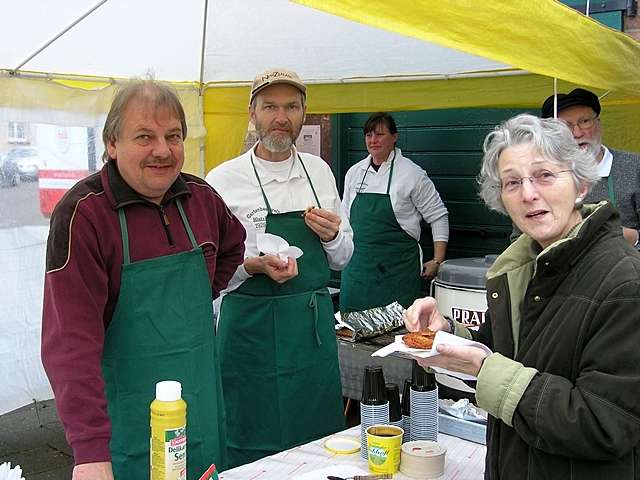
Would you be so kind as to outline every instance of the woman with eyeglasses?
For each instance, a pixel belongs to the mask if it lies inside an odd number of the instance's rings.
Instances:
[[[488,356],[479,348],[448,345],[438,346],[439,355],[419,362],[424,366],[440,367],[477,376],[476,401],[489,415],[485,479],[639,479],[640,471],[640,256],[622,237],[618,213],[608,201],[582,206],[582,200],[598,177],[593,155],[579,148],[563,121],[520,115],[501,124],[485,138],[483,164],[479,178],[480,193],[489,208],[508,215],[524,234],[501,254],[487,274],[487,320],[476,333],[442,316],[433,297],[417,300],[405,313],[405,324],[410,331],[426,329],[447,331],[485,343],[494,353]]]

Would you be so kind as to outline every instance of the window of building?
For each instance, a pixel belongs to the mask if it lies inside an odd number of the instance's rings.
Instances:
[[[28,143],[28,124],[25,122],[8,122],[8,143]]]

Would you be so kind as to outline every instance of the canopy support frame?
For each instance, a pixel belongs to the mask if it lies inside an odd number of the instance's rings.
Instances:
[[[16,67],[12,71],[13,75],[19,72],[22,67],[38,55],[61,37],[82,21],[109,0],[100,0],[97,4],[84,14],[65,28],[50,40],[23,61]]]

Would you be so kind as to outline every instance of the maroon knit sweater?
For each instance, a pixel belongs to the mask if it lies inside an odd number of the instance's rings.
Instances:
[[[60,201],[52,215],[47,248],[47,271],[45,277],[42,334],[42,360],[54,392],[59,416],[64,426],[67,440],[72,448],[76,464],[104,461],[110,461],[109,443],[111,434],[101,362],[105,333],[113,314],[119,294],[123,256],[118,214],[118,208],[124,208],[126,213],[132,262],[187,251],[192,247],[174,200],[180,198],[197,242],[203,249],[214,299],[224,289],[244,256],[245,230],[220,197],[203,179],[182,173],[168,191],[160,206],[143,199],[123,181],[114,162],[110,160],[101,170],[76,184]]]

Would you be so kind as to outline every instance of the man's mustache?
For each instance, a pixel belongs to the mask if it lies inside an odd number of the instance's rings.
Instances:
[[[161,167],[166,166],[175,166],[176,164],[175,159],[171,158],[165,159],[148,159],[144,160],[141,164],[142,167],[151,166]]]

